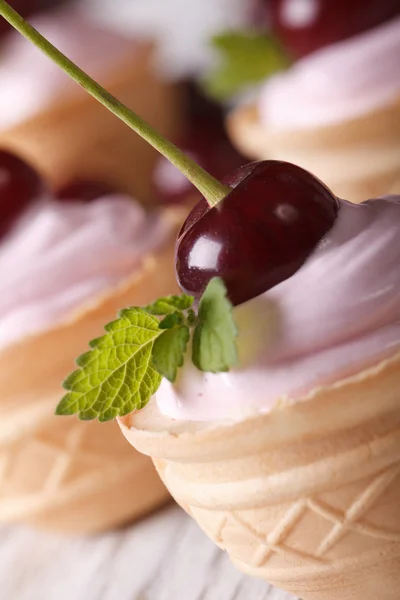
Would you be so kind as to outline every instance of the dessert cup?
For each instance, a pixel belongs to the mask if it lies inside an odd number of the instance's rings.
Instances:
[[[152,199],[151,173],[158,154],[155,150],[88,94],[81,94],[78,88],[78,93],[63,94],[61,90],[51,103],[40,111],[6,129],[0,130],[0,146],[21,156],[39,170],[49,181],[53,187],[58,188],[75,179],[101,181],[120,191],[129,193],[145,202]],[[131,47],[108,74],[97,77],[98,81],[123,103],[134,110],[166,136],[174,136],[178,128],[178,87],[161,79],[156,73],[153,62],[154,48],[151,42],[132,43]]]
[[[62,419],[54,415],[54,407],[62,395],[61,383],[67,372],[74,368],[75,358],[87,349],[87,341],[104,333],[104,324],[114,319],[122,307],[146,304],[156,297],[176,292],[176,284],[172,267],[175,235],[183,216],[176,210],[167,210],[164,218],[172,221],[174,230],[166,246],[142,261],[141,267],[115,289],[110,289],[68,316],[61,324],[8,346],[0,352],[0,379],[3,392],[1,400],[0,453],[1,468],[0,485],[0,522],[22,522],[70,533],[86,533],[99,531],[139,517],[167,501],[169,494],[159,479],[150,460],[138,453],[133,453],[121,436],[116,423],[80,422],[74,418]]]
[[[400,16],[395,12],[393,17],[374,27],[318,49],[297,61],[285,72],[271,77],[261,88],[254,105],[234,110],[228,123],[231,136],[242,151],[254,158],[272,158],[293,162],[312,172],[329,186],[338,197],[357,202],[398,191],[400,168],[400,88],[399,84]]]
[[[390,193],[398,193],[400,189],[400,96],[395,101],[363,115],[337,123],[294,130],[275,130],[261,123],[257,106],[253,105],[236,108],[228,118],[227,125],[232,141],[242,153],[254,160],[265,159],[277,159],[292,162],[312,172],[328,185],[337,196],[356,202]]]
[[[353,376],[312,391],[299,401],[280,400],[269,414],[258,414],[235,422],[221,421],[212,423],[175,421],[161,414],[154,400],[144,409],[119,420],[123,434],[136,449],[152,458],[162,479],[178,503],[190,514],[217,545],[228,552],[233,563],[247,574],[260,577],[307,600],[396,600],[399,594],[400,576],[400,353]]]

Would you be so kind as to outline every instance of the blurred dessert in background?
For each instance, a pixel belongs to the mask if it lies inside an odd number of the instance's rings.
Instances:
[[[115,424],[80,424],[73,420],[61,420],[53,416],[54,405],[60,394],[60,383],[87,341],[104,334],[104,323],[113,320],[121,307],[150,302],[154,296],[175,293],[176,287],[173,266],[174,240],[182,215],[171,209],[147,211],[130,196],[111,192],[98,183],[71,182],[55,198],[35,170],[17,157],[0,151],[0,272],[1,288],[0,311],[0,380],[2,387],[0,441],[0,459],[4,467],[0,477],[0,521],[24,522],[67,532],[91,532],[105,529],[146,513],[168,499],[168,494],[158,478],[150,461],[132,453],[121,439]]]
[[[337,195],[355,201],[361,201],[368,197],[399,191],[400,181],[400,66],[400,5],[399,1],[339,3],[328,0],[313,1],[309,0],[271,0],[269,6],[273,30],[281,39],[295,58],[300,57],[289,69],[268,79],[263,86],[255,102],[237,107],[229,117],[228,126],[232,138],[239,149],[250,158],[275,158],[291,161],[313,172],[326,182]]]
[[[141,268],[147,256],[160,250],[173,235],[173,222],[169,222],[160,211],[146,212],[144,208],[127,195],[109,193],[98,197],[91,202],[80,201],[78,197],[58,201],[44,195],[23,214],[8,234],[0,241],[0,272],[2,292],[0,300],[0,350],[20,338],[50,328],[59,323],[70,319],[75,312],[80,312],[85,304],[91,303],[100,295],[112,291]]]
[[[116,190],[132,193],[146,203],[151,198],[151,173],[157,153],[81,89],[17,32],[10,32],[4,38],[1,46],[0,79],[0,146],[17,153],[34,165],[47,177],[53,187],[58,187],[75,178],[97,180],[110,184]],[[123,102],[168,136],[176,134],[179,120],[178,88],[161,77],[154,67],[154,42],[120,34],[94,22],[80,11],[78,6],[71,5],[34,17],[31,22],[44,35]]]

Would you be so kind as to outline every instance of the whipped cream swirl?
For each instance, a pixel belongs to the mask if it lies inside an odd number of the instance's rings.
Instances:
[[[258,106],[261,123],[275,130],[293,130],[335,124],[370,112],[398,100],[400,95],[400,16],[382,25],[371,30],[317,51],[297,62],[291,69],[268,80],[260,94]]]
[[[393,196],[356,205],[343,201],[335,225],[297,273],[269,291],[239,308],[257,317],[253,324],[255,336],[262,329],[263,313],[269,316],[271,303],[277,307],[278,329],[276,337],[271,343],[266,341],[250,364],[220,374],[200,373],[187,360],[174,386],[164,379],[156,395],[156,401],[161,412],[172,418],[199,421],[239,418],[257,411],[268,412],[280,398],[290,399],[294,401],[316,387],[333,382],[350,375],[400,350],[400,197]]]
[[[160,214],[149,215],[142,207],[128,196],[120,195],[109,195],[101,198],[92,203],[43,201],[24,214],[11,232],[0,245],[0,349],[30,334],[41,331],[67,319],[93,301],[102,293],[111,289],[133,274],[140,266],[145,257],[164,243],[172,231]]]

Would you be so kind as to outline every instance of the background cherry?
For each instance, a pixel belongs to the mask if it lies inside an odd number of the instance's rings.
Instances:
[[[269,16],[269,20],[273,31],[295,57],[300,57],[310,53],[320,48],[363,32],[380,24],[400,13],[400,0],[264,0]]]
[[[116,191],[111,185],[101,182],[89,180],[74,180],[64,185],[64,186],[55,192],[55,199],[62,202],[76,200],[87,203],[95,200],[102,196],[115,193]]]
[[[45,191],[45,185],[38,173],[29,165],[20,158],[6,151],[0,150],[0,240],[10,229],[17,219],[23,212],[26,208],[41,197]]]
[[[188,216],[178,236],[176,251],[176,272],[179,285],[184,291],[197,297],[201,295],[210,279],[215,276],[221,277],[227,286],[230,299],[236,305],[255,297],[293,275],[301,266],[334,224],[339,208],[339,202],[326,186],[306,171],[294,165],[278,161],[264,161],[243,166],[222,182],[234,189],[212,209],[203,197]]]
[[[186,124],[185,130],[182,138],[174,142],[198,164],[219,180],[246,162],[232,145],[225,131],[224,121],[225,117],[223,108],[203,94],[194,82],[190,81],[183,84],[186,102],[182,110]],[[167,204],[183,203],[197,193],[196,188],[188,181],[184,175],[165,158],[160,156],[157,160],[153,175],[154,195],[156,203]]]

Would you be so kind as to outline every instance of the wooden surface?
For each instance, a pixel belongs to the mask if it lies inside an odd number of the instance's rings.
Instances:
[[[63,538],[52,534],[34,531],[24,526],[1,526],[0,531],[0,600],[295,600],[290,594],[271,588],[265,582],[244,576],[231,565],[227,556],[210,542],[196,524],[177,507],[172,505],[136,525],[114,532],[89,538]]]

